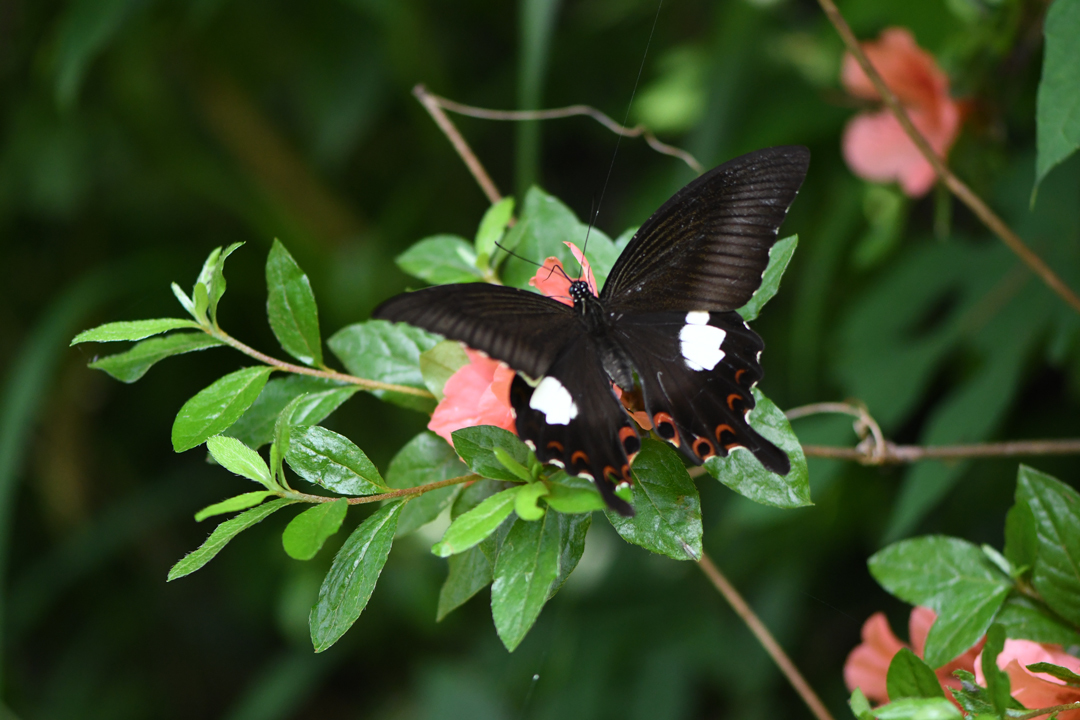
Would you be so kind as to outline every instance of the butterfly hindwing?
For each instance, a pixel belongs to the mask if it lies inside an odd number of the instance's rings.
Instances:
[[[763,377],[759,359],[764,344],[737,313],[694,311],[688,313],[668,312],[624,317],[616,326],[616,331],[636,368],[644,397],[645,406],[657,434],[680,448],[689,459],[699,464],[713,455],[725,456],[737,447],[747,448],[768,470],[786,475],[791,464],[785,453],[755,431],[746,418],[756,404],[750,389]]]
[[[564,468],[568,473],[591,476],[608,505],[623,515],[632,515],[633,511],[627,503],[615,495],[616,482],[631,482],[630,461],[640,448],[640,440],[628,416],[616,396],[601,364],[594,342],[586,336],[570,345],[534,387],[518,374],[511,384],[510,401],[516,415],[518,435],[531,446],[541,462],[553,463]]]
[[[648,313],[666,310],[688,310],[730,311],[743,306],[760,285],[779,228],[807,173],[810,152],[801,146],[783,146],[764,149],[738,157],[702,175],[675,194],[642,225],[610,271],[600,296],[610,310]]]

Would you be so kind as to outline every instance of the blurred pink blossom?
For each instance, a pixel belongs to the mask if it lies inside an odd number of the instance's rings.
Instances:
[[[1027,708],[1034,709],[1080,702],[1080,688],[1071,687],[1049,674],[1032,672],[1025,667],[1035,663],[1044,662],[1064,667],[1075,673],[1080,673],[1080,659],[1066,653],[1060,645],[1042,644],[1027,640],[1007,639],[1001,652],[996,659],[997,666],[1009,675],[1012,696]],[[1080,710],[1071,710],[1058,713],[1059,720],[1080,720]],[[981,670],[981,652],[975,663],[976,682],[985,686],[986,682]]]
[[[877,41],[864,43],[862,47],[871,63],[900,100],[912,122],[939,155],[945,156],[958,135],[962,116],[961,106],[949,96],[949,79],[930,54],[918,47],[911,33],[905,28],[894,27],[884,30]],[[857,114],[845,128],[842,144],[844,159],[855,174],[872,182],[897,181],[908,196],[919,197],[928,192],[935,182],[935,174],[929,162],[924,158],[888,109]],[[847,53],[843,61],[841,79],[847,91],[857,97],[880,101],[878,93],[853,56]]]
[[[436,408],[428,425],[429,429],[451,443],[451,432],[462,428],[480,425],[492,425],[516,432],[513,412],[509,402],[509,389],[515,373],[508,366],[477,351],[466,348],[470,363],[459,368],[447,381],[443,389],[444,396]]]
[[[914,607],[909,618],[909,635],[911,645],[902,642],[894,635],[884,614],[880,612],[873,614],[864,624],[862,630],[863,642],[850,653],[844,665],[844,677],[849,691],[858,687],[870,701],[879,704],[889,702],[886,686],[887,671],[894,655],[902,648],[909,647],[919,658],[923,657],[926,639],[936,616],[933,610],[923,607]],[[981,650],[983,644],[981,640],[975,646],[947,664],[935,671],[939,681],[944,688],[959,688],[962,684],[951,675],[955,670],[963,669],[973,673],[975,665],[975,657]]]

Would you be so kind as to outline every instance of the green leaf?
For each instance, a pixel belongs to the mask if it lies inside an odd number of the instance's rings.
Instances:
[[[997,714],[1004,717],[1006,710],[1015,705],[1011,695],[1010,679],[1007,673],[998,668],[996,660],[1003,649],[1006,637],[1005,629],[997,623],[991,625],[986,634],[986,642],[981,653],[981,668],[986,684],[988,697]]]
[[[295,399],[305,396],[290,409],[289,423],[299,425],[317,425],[360,389],[354,385],[345,385],[321,378],[304,375],[292,375],[288,377],[269,380],[256,400],[234,424],[224,433],[239,439],[251,447],[258,448],[273,441],[276,421],[286,406]]]
[[[438,603],[436,620],[440,621],[447,615],[470,599],[478,592],[493,581],[493,565],[480,546],[475,546],[464,552],[448,557],[449,572],[440,590]]]
[[[1012,506],[1005,516],[1005,533],[1004,555],[1014,568],[1032,568],[1036,561],[1038,545],[1038,538],[1034,515],[1027,503],[1019,502]]]
[[[974,674],[964,670],[955,670],[952,675],[961,681],[961,688],[951,688],[950,693],[967,714],[981,718],[985,715],[991,718],[997,718],[987,690],[977,684]]]
[[[190,320],[174,318],[163,318],[147,320],[112,322],[81,332],[71,341],[70,345],[88,342],[134,341],[180,328],[201,328],[198,324]]]
[[[945,697],[944,691],[934,671],[908,648],[903,647],[893,657],[887,672],[887,690],[889,699]]]
[[[704,466],[711,475],[736,492],[760,504],[784,508],[793,508],[811,505],[808,469],[802,447],[783,412],[755,387],[752,392],[757,404],[748,417],[752,427],[787,454],[791,462],[791,468],[787,475],[779,475],[766,470],[756,458],[745,448],[739,447],[732,450],[727,457],[713,456],[706,461]]]
[[[241,532],[263,520],[274,512],[294,502],[286,499],[279,499],[258,506],[218,525],[208,539],[196,550],[186,556],[173,566],[168,575],[168,582],[190,574],[200,569],[221,551],[228,542]]]
[[[963,715],[950,701],[944,698],[910,698],[892,702],[873,711],[874,716],[880,720],[963,720]]]
[[[408,488],[461,476],[468,474],[468,469],[458,458],[452,447],[441,438],[433,433],[426,431],[417,435],[404,446],[391,461],[386,473],[386,483],[390,488],[399,489]],[[399,536],[415,530],[433,520],[450,504],[461,489],[460,484],[423,493],[411,499],[401,513],[397,530]]]
[[[360,448],[343,436],[320,426],[293,426],[290,431],[284,458],[291,468],[307,481],[341,495],[369,495],[389,490],[375,466]]]
[[[1030,640],[1041,643],[1052,643],[1067,647],[1080,644],[1080,632],[1069,626],[1060,618],[1042,604],[1028,597],[1015,594],[1008,598],[995,618],[995,623],[1003,625],[1009,638]]]
[[[475,236],[474,246],[477,255],[486,255],[488,259],[492,257],[496,248],[496,244],[503,235],[512,216],[514,205],[514,197],[507,197],[488,208],[482,219]]]
[[[515,497],[515,513],[524,521],[537,521],[545,515],[546,509],[538,505],[538,500],[549,493],[548,487],[543,482],[530,482],[521,487]]]
[[[581,555],[573,550],[575,543],[583,546],[584,534],[581,530],[582,525],[587,531],[589,516],[570,516],[551,511],[535,522],[515,522],[499,552],[495,565],[491,596],[492,614],[498,635],[508,650],[513,651],[521,642],[538,617],[543,606],[565,579]]]
[[[509,488],[507,483],[486,479],[480,479],[464,488],[454,501],[451,510],[451,519],[453,520],[478,506],[481,502],[503,490]]]
[[[282,544],[287,554],[294,559],[306,561],[314,557],[329,538],[339,530],[348,510],[348,502],[344,497],[331,502],[320,503],[296,516],[288,525],[282,534]]]
[[[178,413],[172,428],[172,444],[176,452],[182,452],[202,444],[209,437],[221,433],[234,423],[255,400],[265,384],[273,368],[261,366],[238,370],[219,379],[187,401]]]
[[[217,310],[219,302],[226,289],[226,283],[223,273],[224,262],[235,250],[242,246],[242,241],[230,245],[218,254],[213,262],[207,261],[199,278],[199,282],[204,283],[207,289],[208,297],[208,309],[210,317],[215,325],[217,324]],[[211,257],[215,257],[212,252]]]
[[[1032,584],[1051,609],[1075,625],[1080,625],[1080,495],[1070,487],[1052,477],[1022,464],[1019,469],[1016,497],[1018,503],[1026,503],[1034,516],[1038,545],[1032,576]]]
[[[549,483],[550,493],[544,497],[544,501],[552,508],[561,513],[567,514],[588,513],[599,510],[606,510],[606,505],[599,493],[591,482],[583,478],[568,476],[562,470],[551,477]]]
[[[430,349],[420,354],[419,361],[419,366],[425,385],[438,401],[442,400],[444,396],[443,389],[449,378],[461,368],[469,363],[469,359],[461,343],[453,340],[443,340]]]
[[[310,634],[316,652],[322,652],[331,646],[351,627],[366,606],[392,546],[402,502],[396,502],[384,506],[367,518],[350,536],[336,555],[320,589],[318,598],[309,615]]]
[[[194,302],[180,287],[177,283],[173,282],[170,286],[173,293],[182,306],[189,314],[198,319],[198,314]]]
[[[457,236],[449,235],[436,235],[419,241],[395,259],[399,268],[408,274],[434,285],[482,281],[483,276],[477,265],[477,254],[472,244]]]
[[[207,448],[216,462],[232,472],[261,484],[271,490],[277,489],[270,472],[269,468],[258,453],[235,438],[217,435],[206,439]]]
[[[496,446],[491,450],[497,461],[501,464],[522,482],[530,483],[535,480],[529,469],[515,459],[502,447]]]
[[[264,499],[275,494],[271,491],[253,491],[229,498],[223,501],[204,508],[194,515],[194,519],[198,522],[213,516],[247,509],[260,504]]]
[[[762,308],[778,291],[781,279],[795,251],[798,241],[798,235],[793,235],[786,238],[776,241],[769,251],[769,262],[762,276],[762,283],[746,304],[737,310],[744,320],[748,322],[757,318]]]
[[[159,338],[153,338],[139,343],[123,353],[107,356],[90,363],[88,367],[104,371],[116,379],[126,383],[132,383],[142,378],[153,365],[161,360],[171,356],[206,349],[224,344],[209,335],[200,333],[176,333]]]
[[[308,278],[281,242],[275,238],[265,266],[268,293],[267,306],[268,317],[272,329],[283,349],[299,361],[312,366],[321,366],[323,361],[316,300]]]
[[[587,258],[591,265],[598,287],[602,288],[608,274],[618,256],[611,239],[594,227],[590,232],[588,226],[580,222],[571,210],[556,198],[533,186],[527,191],[519,221],[507,234],[504,245],[521,257],[506,259],[501,275],[505,284],[517,287],[526,287],[536,272],[536,263],[542,263],[550,256],[558,257],[569,274],[577,273],[579,267],[578,262],[564,242],[572,241],[581,249],[588,231]]]
[[[474,472],[488,478],[516,482],[521,482],[522,478],[499,461],[494,452],[495,448],[500,448],[523,467],[531,464],[532,451],[514,434],[504,429],[493,426],[482,425],[458,430],[452,433],[453,445],[458,454]]]
[[[1076,91],[1076,78],[1080,76],[1080,0],[1057,0],[1050,5],[1044,21],[1045,53],[1037,99],[1037,154],[1035,188],[1039,185],[1051,169],[1071,155],[1080,145],[1080,95]]]
[[[924,650],[924,658],[931,667],[940,667],[970,648],[985,633],[1012,586],[1011,580],[992,564],[978,546],[956,538],[937,536],[926,536],[896,543],[885,548],[871,557],[868,563],[872,575],[888,592],[907,602],[932,608],[938,616],[929,633]]]
[[[626,541],[677,560],[698,560],[702,552],[702,525],[700,501],[697,489],[678,454],[666,443],[646,438],[642,442],[642,447],[633,464],[633,497],[634,517],[627,518],[608,510],[607,516],[613,527]]]
[[[195,319],[200,325],[208,325],[210,322],[207,313],[209,306],[209,298],[207,286],[200,281],[193,288],[194,313]]]
[[[1080,687],[1080,675],[1079,675],[1064,667],[1050,663],[1044,662],[1035,663],[1025,666],[1030,672],[1049,674],[1063,681],[1068,685],[1072,687]]]
[[[850,708],[854,716],[859,720],[875,720],[869,703],[865,696],[860,689],[856,688],[852,693],[848,702]]]
[[[328,340],[328,345],[351,374],[367,379],[425,389],[425,384],[419,368],[419,357],[421,353],[432,348],[439,341],[440,337],[405,324],[393,324],[379,319],[344,327]],[[402,406],[430,413],[435,407],[434,399],[375,389],[373,395]]]
[[[447,557],[464,551],[474,546],[495,531],[503,521],[513,512],[515,496],[522,486],[515,486],[490,496],[474,508],[456,518],[447,529],[442,539],[432,547],[432,552],[441,557]]]

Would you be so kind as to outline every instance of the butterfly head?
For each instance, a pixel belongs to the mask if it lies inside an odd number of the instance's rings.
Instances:
[[[586,299],[593,296],[592,292],[587,281],[583,280],[575,280],[570,282],[569,293],[576,306]]]

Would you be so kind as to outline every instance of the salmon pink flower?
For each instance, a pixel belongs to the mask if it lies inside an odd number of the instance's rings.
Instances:
[[[1027,669],[1028,665],[1044,662],[1064,667],[1075,673],[1080,673],[1080,659],[1065,653],[1060,645],[1042,644],[1030,640],[1007,639],[1001,652],[996,659],[997,666],[1009,675],[1012,696],[1027,708],[1035,709],[1080,702],[1080,688],[1071,687],[1051,675],[1033,672]],[[1080,710],[1069,710],[1057,714],[1058,720],[1080,720]],[[978,683],[985,686],[986,682],[981,669],[981,653],[975,664],[975,675]]]
[[[902,648],[909,647],[919,658],[923,657],[926,639],[936,616],[933,610],[923,607],[914,607],[909,618],[909,635],[911,645],[902,642],[894,635],[884,614],[880,612],[874,614],[864,624],[862,630],[863,642],[850,653],[844,665],[844,677],[849,691],[859,688],[870,701],[881,704],[889,701],[886,686],[887,671],[894,655]],[[976,655],[981,651],[983,640],[965,653],[935,671],[939,681],[944,688],[960,688],[960,681],[952,676],[953,671],[960,669],[974,672]]]
[[[945,156],[958,135],[962,115],[960,105],[950,97],[948,79],[931,55],[917,45],[911,33],[903,28],[893,27],[883,31],[878,41],[862,44],[865,53],[886,84],[897,96],[915,126],[939,155]],[[888,109],[858,114],[847,124],[842,141],[843,156],[855,175],[873,182],[897,181],[908,196],[917,197],[924,195],[934,184],[935,174],[931,165],[921,154]],[[880,101],[880,96],[853,56],[848,53],[843,60],[841,80],[848,92],[860,98]]]
[[[458,429],[480,425],[491,425],[515,432],[515,420],[509,400],[509,389],[515,373],[503,363],[489,358],[482,353],[466,348],[470,363],[459,368],[447,381],[443,389],[443,399],[438,405],[428,425],[430,430],[452,443],[451,434]]]
[[[570,281],[569,274],[565,273],[561,261],[556,257],[552,256],[547,258],[543,265],[529,282],[529,285],[537,289],[544,295],[568,305],[574,305],[569,293]],[[573,242],[565,242],[582,267],[582,271],[592,293],[598,295],[595,279],[590,266],[580,249]]]

